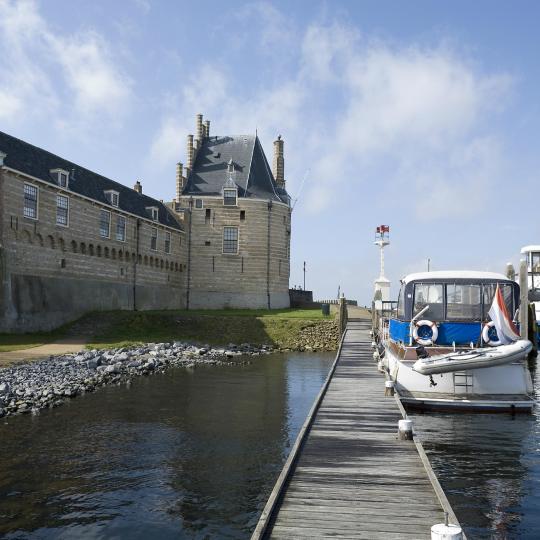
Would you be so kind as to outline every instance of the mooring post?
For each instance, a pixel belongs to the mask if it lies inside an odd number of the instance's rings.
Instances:
[[[528,339],[528,268],[526,259],[520,259],[519,275],[520,297],[519,321],[520,327],[520,334],[523,339]]]
[[[347,312],[347,306],[345,297],[343,293],[342,293],[339,300],[339,319],[340,335],[342,335],[345,331],[347,324],[348,317]]]

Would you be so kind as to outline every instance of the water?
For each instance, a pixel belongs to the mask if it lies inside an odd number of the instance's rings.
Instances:
[[[37,417],[13,417],[0,423],[0,536],[8,539],[125,538],[136,539],[161,538],[249,538],[298,432],[327,374],[334,354],[273,355],[256,358],[251,365],[199,367],[193,370],[173,369],[164,374],[136,380],[131,387],[109,387],[75,399],[65,406],[45,412]]]
[[[450,414],[418,413],[410,414],[416,429],[419,433],[431,463],[448,498],[469,539],[506,539],[535,540],[540,538],[540,412],[537,405],[532,415],[488,414],[454,413]],[[535,390],[537,400],[540,395],[540,379],[535,375]]]

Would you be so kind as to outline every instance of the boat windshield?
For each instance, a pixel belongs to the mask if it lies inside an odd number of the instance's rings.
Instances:
[[[443,289],[443,284],[423,283],[416,283],[414,289],[414,303],[413,316],[415,316],[428,305],[430,307],[422,314],[422,318],[438,321],[443,320],[444,316]]]
[[[482,311],[481,290],[480,284],[446,284],[447,306],[446,316],[448,320],[480,320]]]

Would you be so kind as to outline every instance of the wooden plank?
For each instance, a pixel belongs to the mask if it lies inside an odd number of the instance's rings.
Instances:
[[[280,475],[279,488],[273,490],[271,508],[267,506],[252,538],[329,538],[388,539],[429,538],[431,525],[444,521],[443,510],[447,503],[434,476],[427,468],[417,442],[397,440],[397,423],[403,416],[398,401],[384,396],[384,380],[376,370],[370,348],[369,321],[349,321],[331,374],[312,410],[300,442],[296,446],[294,458],[289,457],[287,475]]]

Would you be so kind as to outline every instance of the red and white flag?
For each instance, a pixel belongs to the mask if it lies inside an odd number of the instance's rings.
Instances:
[[[510,316],[501,291],[499,286],[497,283],[496,291],[494,296],[492,305],[488,313],[495,326],[499,340],[504,344],[512,343],[520,339],[519,333]]]

